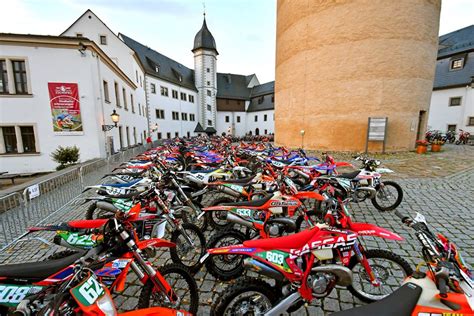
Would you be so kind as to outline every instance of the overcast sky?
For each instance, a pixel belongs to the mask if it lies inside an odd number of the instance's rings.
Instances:
[[[193,67],[193,56],[191,52],[194,37],[202,24],[203,5],[201,0],[3,0],[1,8],[0,32],[58,35],[77,19],[88,7],[96,14],[116,33],[120,32],[148,46],[189,67]],[[256,73],[261,83],[274,80],[276,0],[206,0],[207,24],[215,39],[219,53],[218,60],[218,71],[245,74]],[[440,35],[474,24],[474,0],[444,0],[442,5],[440,29]]]

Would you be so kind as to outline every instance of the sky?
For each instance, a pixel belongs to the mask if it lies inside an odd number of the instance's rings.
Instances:
[[[195,34],[201,28],[203,16],[203,0],[3,0],[0,16],[0,32],[59,35],[89,8],[116,33],[122,33],[193,69],[193,56],[191,51]],[[214,36],[219,54],[217,66],[219,72],[242,74],[246,75],[256,73],[261,83],[274,80],[276,8],[276,0],[205,0],[206,19],[208,27]],[[474,23],[474,0],[443,0],[440,21],[440,36],[470,25]]]

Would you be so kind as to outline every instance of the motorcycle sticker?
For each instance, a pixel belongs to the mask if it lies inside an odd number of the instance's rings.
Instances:
[[[94,304],[99,298],[105,294],[105,292],[101,284],[97,280],[93,274],[89,278],[79,285],[75,287],[70,291],[72,295],[81,305],[86,306],[90,306]]]
[[[88,248],[94,247],[98,242],[101,236],[99,236],[92,234],[83,235],[79,235],[79,233],[73,233],[65,231],[62,231],[57,234],[70,245],[79,247]]]
[[[27,296],[33,294],[38,293],[43,287],[39,286],[27,285],[24,286],[20,285],[14,285],[4,284],[0,286],[0,304],[13,307],[15,306]]]
[[[224,186],[226,186],[233,190],[237,192],[242,193],[244,192],[244,188],[242,186],[230,184],[224,184]]]
[[[298,202],[293,200],[290,200],[286,201],[272,201],[270,204],[271,207],[285,207],[298,206]]]
[[[289,254],[281,251],[276,250],[272,250],[270,251],[266,251],[258,253],[256,255],[279,267],[286,272],[292,272],[286,261],[286,260],[289,256]]]
[[[234,210],[238,215],[246,217],[252,217],[253,211],[250,209],[240,209],[238,208]]]

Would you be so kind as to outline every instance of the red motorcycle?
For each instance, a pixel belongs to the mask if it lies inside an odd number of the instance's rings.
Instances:
[[[470,133],[461,129],[459,129],[459,132],[458,139],[455,143],[456,145],[463,144],[467,144],[469,142],[470,134]]]

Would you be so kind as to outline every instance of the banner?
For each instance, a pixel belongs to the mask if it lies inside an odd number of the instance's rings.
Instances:
[[[54,132],[59,133],[83,133],[83,128],[80,109],[78,87],[77,83],[48,83],[48,87],[50,99],[50,103],[52,115],[53,127]]]

